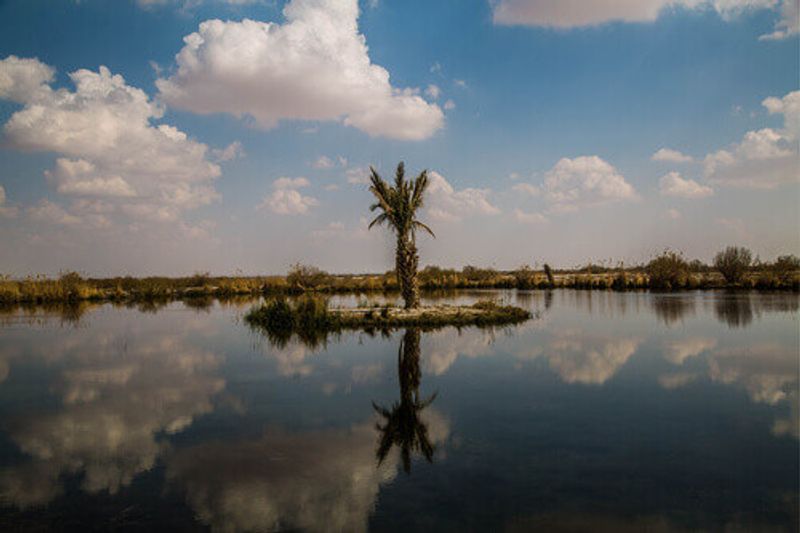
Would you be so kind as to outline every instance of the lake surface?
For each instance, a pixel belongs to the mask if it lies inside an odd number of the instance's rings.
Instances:
[[[798,365],[800,298],[793,294],[699,292],[668,294],[562,291],[461,292],[436,301],[469,302],[491,296],[532,309],[538,317],[520,326],[498,330],[397,331],[390,335],[351,333],[328,339],[324,346],[307,346],[295,339],[276,347],[241,321],[250,303],[130,308],[105,305],[66,313],[17,311],[0,316],[0,529],[148,529],[245,531],[574,530],[611,531],[798,530]],[[358,299],[344,296],[334,303],[352,306]]]

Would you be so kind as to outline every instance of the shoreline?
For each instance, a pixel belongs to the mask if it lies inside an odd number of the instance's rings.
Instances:
[[[17,305],[67,304],[78,302],[109,302],[132,303],[181,300],[186,301],[208,298],[221,299],[244,297],[267,297],[309,295],[366,294],[391,294],[399,292],[393,275],[346,275],[330,276],[326,282],[313,286],[291,285],[284,276],[249,277],[127,278],[84,279],[73,273],[57,279],[33,278],[22,280],[0,279],[0,306]],[[631,272],[611,272],[599,274],[559,273],[554,275],[552,282],[538,273],[523,281],[511,273],[501,273],[489,280],[420,277],[420,290],[427,292],[461,290],[553,290],[557,289],[666,292],[703,290],[800,292],[800,272],[781,278],[762,273],[749,273],[741,282],[734,284],[728,283],[717,273],[692,273],[674,284],[653,284],[646,274]]]

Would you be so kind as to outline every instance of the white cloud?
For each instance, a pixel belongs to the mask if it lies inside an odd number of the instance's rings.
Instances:
[[[650,157],[654,161],[678,163],[688,163],[693,161],[692,157],[675,150],[667,148],[661,148]]]
[[[515,209],[514,214],[515,219],[519,222],[527,224],[544,224],[548,222],[547,217],[541,213],[531,213],[523,211],[519,209]]]
[[[438,86],[434,84],[429,84],[425,91],[425,95],[434,100],[438,99],[441,94],[441,90]]]
[[[456,104],[455,103],[452,99],[449,99],[444,103],[443,108],[447,111],[452,110],[456,108]]]
[[[369,178],[370,172],[368,168],[364,167],[354,167],[346,170],[345,174],[347,183],[355,185],[365,185],[370,183]]]
[[[681,212],[678,210],[673,208],[669,208],[665,213],[665,215],[668,219],[673,220],[679,220],[682,216]]]
[[[169,125],[152,125],[151,121],[162,118],[163,110],[141,90],[127,85],[124,79],[101,66],[98,72],[79,70],[69,74],[76,90],[53,89],[47,84],[52,78],[52,69],[34,59],[21,59],[11,56],[0,62],[0,97],[12,99],[24,105],[23,109],[14,113],[3,127],[10,147],[28,151],[54,152],[61,155],[53,168],[44,173],[59,193],[75,197],[103,197],[113,199],[119,213],[128,214],[139,212],[168,212],[172,221],[183,211],[210,203],[220,197],[210,183],[222,173],[219,166],[207,160],[207,146],[189,139],[186,134]],[[33,208],[32,213],[54,213],[54,204]],[[68,217],[41,215],[40,219],[72,220]]]
[[[0,62],[0,98],[23,104],[46,95],[47,91],[47,86],[53,79],[55,73],[54,69],[42,63],[37,59],[22,58],[12,55]]]
[[[280,177],[273,182],[273,186],[277,189],[293,189],[305,187],[309,187],[310,183],[306,178],[302,177],[292,178],[284,177]]]
[[[234,141],[226,147],[222,149],[213,149],[211,152],[217,162],[225,162],[240,158],[245,156],[245,152],[240,141]]]
[[[487,189],[467,188],[457,191],[442,175],[435,171],[430,171],[428,175],[429,181],[426,204],[427,212],[431,218],[442,221],[458,221],[465,217],[480,215],[498,215],[501,211],[491,203],[488,198],[491,191]]]
[[[707,180],[725,185],[754,188],[773,188],[781,183],[796,182],[800,176],[798,169],[798,142],[800,138],[800,91],[794,91],[781,98],[772,97],[765,99],[762,103],[771,114],[781,114],[784,120],[784,127],[778,130],[767,128],[746,132],[741,142],[734,144],[730,147],[707,155],[704,160],[704,172]]]
[[[36,221],[50,223],[58,225],[75,225],[81,222],[80,218],[69,213],[58,205],[48,200],[43,199],[36,206],[32,206],[27,209],[27,213],[30,218]]]
[[[583,156],[572,159],[562,158],[550,171],[546,172],[543,189],[545,198],[551,205],[550,209],[554,212],[570,212],[582,207],[598,205],[619,201],[632,200],[639,198],[634,189],[612,165],[597,156]]]
[[[320,169],[329,169],[335,166],[335,163],[329,157],[322,155],[312,164],[313,168]]]
[[[660,188],[660,193],[665,196],[682,197],[680,198],[695,199],[704,198],[713,195],[713,191],[710,187],[702,185],[693,180],[684,178],[677,172],[670,172],[662,177],[659,182]]]
[[[540,187],[529,183],[522,182],[522,183],[515,184],[512,188],[514,191],[535,197],[540,196],[542,192]],[[511,179],[518,179],[519,176],[516,174],[512,174]]]
[[[275,127],[280,120],[334,120],[355,127],[371,135],[407,140],[427,139],[443,126],[443,113],[437,105],[428,103],[413,89],[398,89],[391,86],[387,69],[371,63],[365,38],[358,30],[358,5],[356,0],[293,0],[284,7],[285,23],[279,24],[246,19],[239,22],[211,20],[201,23],[198,30],[184,38],[185,46],[176,57],[178,70],[172,77],[157,80],[161,98],[171,106],[202,114],[229,113],[237,117],[250,116],[263,128]]]
[[[276,214],[285,215],[295,215],[308,213],[309,209],[319,204],[318,199],[308,196],[302,195],[297,189],[309,186],[310,184],[306,178],[302,177],[294,178],[282,177],[277,179],[273,183],[274,190],[271,195],[267,196],[259,206],[259,208],[267,208]]]
[[[519,25],[565,29],[600,25],[611,22],[645,23],[655,21],[663,11],[676,8],[691,9],[713,9],[725,20],[730,20],[743,14],[759,10],[781,8],[781,19],[776,25],[775,31],[761,39],[781,39],[797,33],[797,10],[796,0],[596,0],[589,2],[582,0],[500,0],[494,4],[493,14],[494,23],[500,25]]]
[[[4,187],[0,184],[0,217],[7,218],[12,218],[16,217],[18,213],[18,209],[15,207],[6,205],[6,195]]]
[[[775,30],[771,33],[760,36],[760,40],[779,40],[791,37],[797,35],[800,31],[800,3],[796,0],[784,0],[781,7],[781,19],[776,23]]]

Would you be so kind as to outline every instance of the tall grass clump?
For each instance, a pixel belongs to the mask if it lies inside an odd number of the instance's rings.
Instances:
[[[747,272],[752,262],[752,254],[748,249],[743,247],[729,246],[724,250],[717,253],[714,259],[714,266],[723,276],[727,282],[733,284],[740,283]]]

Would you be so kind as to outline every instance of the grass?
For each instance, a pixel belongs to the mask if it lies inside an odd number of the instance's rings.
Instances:
[[[530,312],[522,308],[501,305],[490,301],[483,301],[470,306],[436,306],[410,310],[394,307],[366,307],[330,309],[324,297],[306,296],[290,303],[287,299],[279,297],[251,309],[245,316],[245,320],[249,325],[266,333],[272,344],[285,345],[294,334],[307,344],[318,345],[328,334],[351,330],[388,330],[407,327],[413,327],[428,330],[451,326],[460,327],[474,326],[485,327],[509,325],[524,322],[532,317]]]

